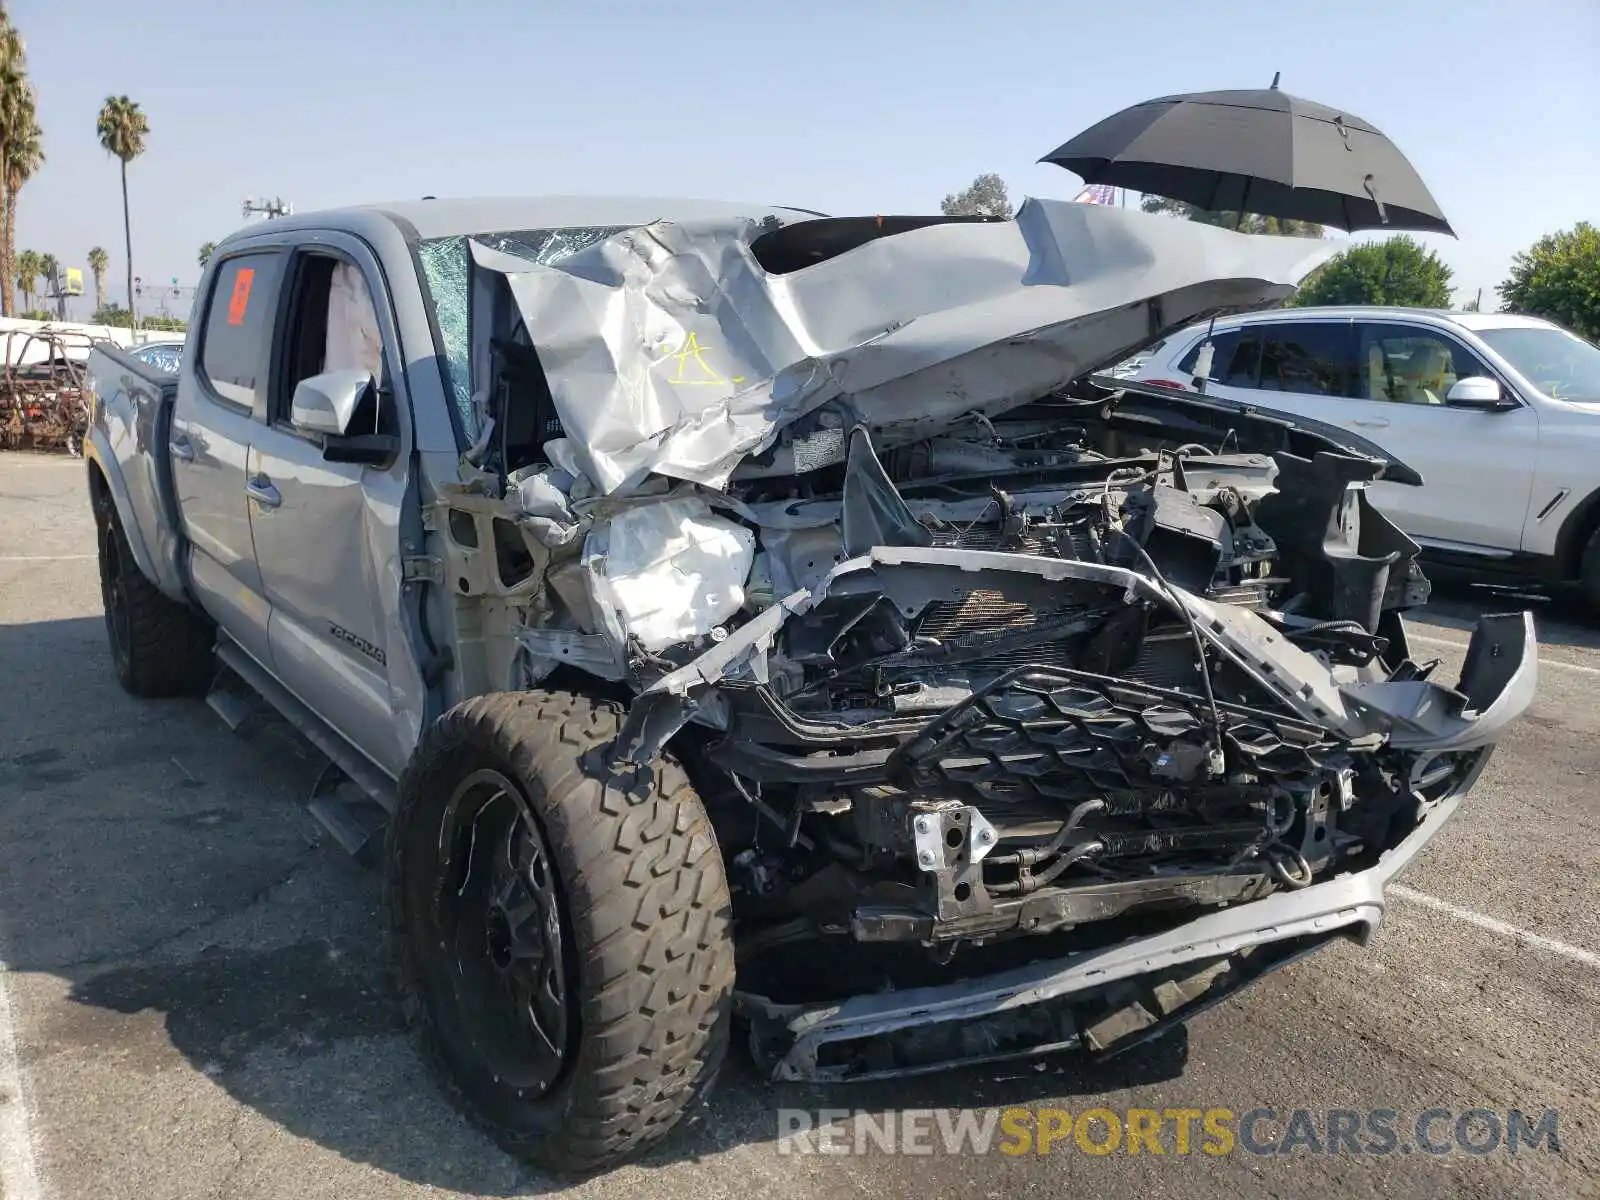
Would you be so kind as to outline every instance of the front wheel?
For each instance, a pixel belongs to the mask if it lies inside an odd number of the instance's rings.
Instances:
[[[1600,527],[1591,534],[1583,554],[1581,562],[1581,584],[1583,595],[1591,615],[1600,617]]]
[[[661,1140],[708,1089],[726,1051],[734,971],[727,885],[717,843],[702,805],[679,765],[666,757],[623,778],[608,777],[599,760],[621,724],[617,706],[567,693],[528,692],[479,696],[452,709],[426,734],[401,782],[400,804],[389,833],[386,893],[392,959],[408,1017],[420,1027],[424,1048],[453,1100],[507,1151],[555,1171],[580,1172],[611,1166]]]

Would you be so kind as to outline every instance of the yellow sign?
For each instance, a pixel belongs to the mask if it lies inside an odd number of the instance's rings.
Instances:
[[[82,268],[69,268],[65,270],[64,296],[81,296],[84,292],[84,281]]]

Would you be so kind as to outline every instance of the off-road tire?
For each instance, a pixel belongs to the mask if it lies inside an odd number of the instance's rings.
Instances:
[[[618,705],[568,693],[535,691],[477,696],[450,710],[425,734],[401,780],[399,805],[388,834],[385,903],[390,960],[407,1018],[452,1102],[509,1153],[560,1174],[585,1173],[614,1165],[653,1146],[673,1130],[710,1088],[727,1050],[734,971],[728,888],[717,842],[701,801],[678,764],[665,755],[647,767],[608,778],[603,752],[616,738],[622,714]],[[484,1066],[446,989],[427,983],[439,968],[424,956],[446,954],[441,936],[428,937],[432,919],[416,909],[442,887],[441,834],[450,798],[462,780],[488,768],[522,789],[554,867],[569,977],[570,1048],[561,1074],[545,1093],[526,1099]]]
[[[209,621],[195,610],[164,595],[139,569],[116,512],[104,506],[97,512],[99,569],[108,640],[115,672],[122,688],[135,697],[156,698],[203,693],[215,675],[215,630]]]

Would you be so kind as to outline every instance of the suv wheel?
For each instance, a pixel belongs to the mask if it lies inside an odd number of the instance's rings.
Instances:
[[[1591,613],[1600,616],[1600,527],[1591,534],[1582,557],[1580,578],[1583,594]]]
[[[536,692],[479,696],[452,709],[426,734],[401,782],[400,804],[389,834],[386,898],[391,955],[407,1016],[420,1029],[424,1050],[454,1102],[507,1151],[554,1171],[583,1172],[613,1165],[661,1140],[707,1090],[726,1052],[734,970],[727,885],[718,845],[700,800],[677,763],[666,757],[625,777],[608,776],[600,758],[621,724],[619,707],[570,693]]]

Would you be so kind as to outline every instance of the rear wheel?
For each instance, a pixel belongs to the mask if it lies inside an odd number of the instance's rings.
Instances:
[[[109,645],[118,682],[131,695],[148,698],[202,693],[214,675],[213,651],[215,635],[211,624],[189,607],[168,598],[145,577],[138,566],[116,513],[103,508],[97,515],[101,588]]]
[[[408,1016],[420,1027],[424,1049],[454,1101],[508,1151],[553,1170],[571,1172],[608,1167],[649,1147],[670,1132],[711,1084],[726,1050],[734,968],[727,887],[718,847],[703,807],[680,767],[668,757],[619,779],[607,777],[599,758],[620,727],[618,707],[564,692],[480,696],[452,709],[424,736],[402,781],[400,805],[390,831],[386,893],[392,958]]]
[[[1591,534],[1582,556],[1580,577],[1583,594],[1592,615],[1600,616],[1600,527]]]

